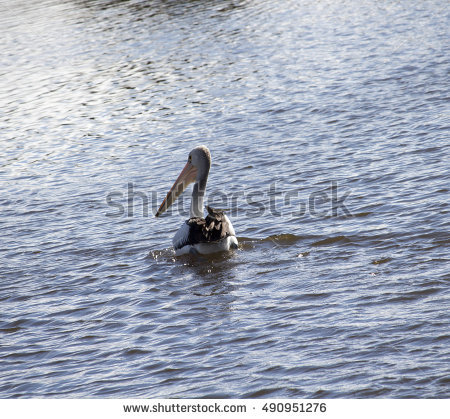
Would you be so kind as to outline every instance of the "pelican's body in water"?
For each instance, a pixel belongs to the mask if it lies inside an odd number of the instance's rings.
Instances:
[[[157,217],[169,208],[190,183],[194,183],[189,220],[185,221],[173,238],[173,245],[177,255],[192,253],[208,254],[227,251],[238,246],[234,229],[229,219],[223,212],[207,207],[208,215],[204,218],[203,211],[203,203],[209,171],[211,164],[211,157],[208,148],[204,146],[200,146],[193,149],[189,154],[188,161],[155,215]]]

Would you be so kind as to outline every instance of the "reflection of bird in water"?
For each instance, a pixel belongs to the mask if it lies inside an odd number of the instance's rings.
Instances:
[[[211,156],[207,147],[200,146],[193,149],[189,154],[187,163],[157,211],[156,216],[160,215],[170,207],[186,188],[189,184],[194,182],[189,220],[185,221],[173,238],[173,245],[177,255],[192,253],[208,254],[226,251],[237,248],[238,244],[234,229],[229,219],[223,212],[207,207],[208,215],[203,218],[203,201],[209,172],[211,164]]]

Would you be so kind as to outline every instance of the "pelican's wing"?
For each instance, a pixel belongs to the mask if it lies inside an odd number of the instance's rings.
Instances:
[[[188,245],[194,245],[199,243],[211,241],[211,235],[208,234],[205,226],[206,222],[204,218],[195,217],[188,220],[183,224],[177,232],[173,239],[173,245],[175,250],[176,250]]]
[[[204,235],[208,237],[207,241],[216,241],[221,240],[229,236],[235,236],[235,233],[230,221],[226,215],[221,211],[216,210],[208,206],[207,207],[208,214],[205,220]]]
[[[173,246],[175,250],[179,249],[189,244],[189,225],[187,220],[179,229],[175,235],[173,239]]]
[[[230,236],[235,236],[235,233],[230,221],[226,215],[221,211],[215,210],[207,206],[208,214],[206,218],[199,218],[197,217],[187,220],[180,228],[173,239],[173,245],[175,250],[180,249],[185,246],[190,245],[192,246],[201,243],[210,243],[220,241]]]

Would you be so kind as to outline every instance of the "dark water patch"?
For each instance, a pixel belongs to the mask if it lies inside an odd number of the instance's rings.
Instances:
[[[4,328],[0,328],[0,332],[5,333],[14,333],[19,331],[22,329],[19,327],[9,327]]]
[[[438,378],[436,381],[437,384],[440,385],[441,385],[445,386],[450,384],[450,377],[448,376],[446,377]]]
[[[313,399],[319,399],[334,398],[338,396],[333,392],[328,390],[320,389],[316,391],[311,395],[312,400]]]
[[[20,330],[25,329],[32,324],[33,320],[31,319],[27,319],[23,318],[25,319],[20,319],[9,322],[8,323],[4,322],[1,323],[1,327],[6,330],[10,330],[8,329],[15,330]]]
[[[251,399],[256,398],[254,399],[261,398],[266,398],[277,397],[277,394],[281,394],[283,389],[279,387],[275,387],[273,388],[265,388],[255,391],[247,393],[243,395],[243,398],[249,398]]]
[[[136,358],[140,358],[143,356],[147,355],[152,352],[148,350],[147,350],[132,348],[123,351],[123,356],[126,358],[131,357]]]
[[[302,239],[302,237],[287,233],[283,234],[281,234],[270,236],[266,238],[261,240],[261,242],[271,242],[277,245],[282,245],[287,246],[295,244]]]
[[[377,387],[369,388],[365,388],[358,390],[357,390],[353,393],[355,398],[379,398],[385,396],[390,393],[391,393],[393,389],[389,387],[385,387],[375,386]]]
[[[344,244],[351,243],[350,239],[344,236],[336,236],[334,237],[329,237],[312,243],[312,246],[327,246],[332,245],[337,243]]]
[[[298,295],[293,297],[293,301],[316,300],[318,299],[323,300],[335,296],[331,293],[318,292],[314,293],[306,293]]]
[[[352,214],[352,216],[358,218],[371,216],[373,213],[369,211],[365,212],[361,212]]]
[[[429,296],[434,295],[442,291],[442,288],[428,288],[423,290],[406,292],[402,293],[402,295],[393,297],[386,300],[387,303],[398,303],[415,301]]]
[[[39,350],[31,351],[27,350],[29,351],[25,351],[7,354],[6,355],[2,355],[1,358],[5,360],[9,359],[20,360],[29,358],[30,359],[42,359],[46,357],[50,352],[51,351],[45,350]]]
[[[448,344],[450,344],[450,335],[442,335],[434,338],[433,341],[437,343],[446,342]]]
[[[97,341],[102,339],[102,337],[100,336],[95,335],[91,335],[87,334],[89,335],[80,336],[79,339],[85,341]]]
[[[65,317],[69,316],[73,314],[77,314],[77,315],[81,312],[92,312],[92,310],[87,307],[74,307],[72,308],[63,310],[52,314],[54,316],[58,316]]]
[[[309,256],[311,252],[309,251],[304,251],[306,252],[302,252],[297,255],[297,257],[300,257],[298,258]]]
[[[143,365],[141,368],[147,371],[153,371],[158,370],[158,371],[166,364],[163,362],[155,362],[147,365]]]
[[[386,258],[383,258],[375,260],[372,261],[371,264],[376,265],[384,264],[389,262],[392,261],[392,258],[388,257],[384,257]]]

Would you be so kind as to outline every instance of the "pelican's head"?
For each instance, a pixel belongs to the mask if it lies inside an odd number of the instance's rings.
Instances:
[[[200,184],[200,189],[204,191],[211,164],[211,158],[209,150],[206,146],[198,146],[192,150],[189,154],[187,163],[170,190],[155,215],[157,217],[169,208],[187,187],[191,183],[195,182]]]

